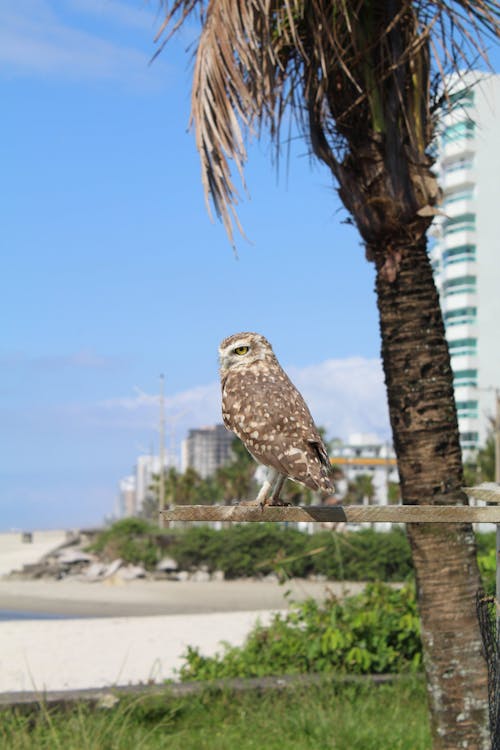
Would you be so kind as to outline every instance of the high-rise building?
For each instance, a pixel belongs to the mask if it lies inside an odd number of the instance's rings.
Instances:
[[[500,186],[500,145],[498,121],[500,114],[500,76],[474,72],[451,77],[437,144],[437,174],[443,195],[440,215],[430,231],[435,241],[430,253],[441,301],[452,365],[461,443],[465,454],[484,443],[488,426],[487,416],[493,412],[493,387],[500,387],[500,353],[498,329],[500,322],[500,246],[498,225]]]
[[[126,517],[138,515],[142,510],[147,499],[153,497],[152,485],[154,480],[153,477],[160,473],[160,459],[158,455],[145,454],[137,457],[133,474],[123,478],[119,481],[119,513],[120,517]],[[172,467],[176,467],[177,463],[174,457],[166,454],[164,461],[164,471]]]
[[[203,479],[212,476],[218,468],[230,462],[232,458],[232,444],[235,438],[234,434],[228,431],[222,423],[212,426],[189,430],[187,438],[182,442],[182,471],[189,467],[194,468]]]
[[[119,481],[119,495],[118,518],[134,516],[137,512],[136,497],[136,478],[134,475],[130,475],[123,478]]]

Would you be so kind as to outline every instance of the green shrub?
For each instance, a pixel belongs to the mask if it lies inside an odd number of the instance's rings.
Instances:
[[[137,518],[126,518],[115,523],[109,528],[100,533],[89,549],[101,555],[103,559],[110,561],[117,558],[121,558],[126,562],[134,564],[142,564],[148,569],[153,569],[162,554],[157,539],[159,529],[148,521]]]
[[[317,673],[334,671],[354,674],[412,672],[421,669],[420,625],[416,607],[414,588],[411,584],[398,591],[383,584],[369,584],[362,594],[341,600],[332,597],[321,603],[311,599],[294,605],[289,614],[276,614],[268,627],[256,625],[241,648],[224,645],[223,652],[213,657],[202,656],[197,648],[189,647],[184,656],[185,662],[180,671],[181,680],[201,680],[236,677],[246,677],[313,672]]]
[[[262,524],[258,523],[238,524],[218,531],[206,525],[194,526],[178,532],[164,532],[144,519],[128,518],[117,522],[98,536],[91,549],[108,561],[117,558],[152,569],[165,553],[174,558],[181,569],[193,570],[205,564],[209,571],[222,570],[227,579],[267,575],[273,571],[283,577],[306,577],[310,575],[323,575],[329,580],[376,581],[394,582],[407,580],[413,572],[410,547],[403,529],[396,527],[386,533],[367,528],[352,532],[323,531],[310,535],[282,524]],[[494,591],[495,561],[495,534],[477,534],[479,564],[486,590]]]
[[[389,582],[406,580],[412,572],[411,551],[404,531],[396,527],[387,532],[378,532],[372,529],[364,529],[354,532],[341,533],[321,532],[313,537],[315,545],[325,547],[324,552],[316,556],[311,560],[315,573],[324,575],[331,580],[373,581],[382,580]]]
[[[374,580],[401,581],[406,579],[412,570],[410,549],[404,532],[398,528],[382,533],[369,529],[341,534],[325,531],[309,535],[295,529],[273,524],[245,524],[218,531],[206,527],[191,527],[173,541],[171,552],[181,567],[187,569],[206,565],[209,571],[219,569],[224,571],[226,578],[232,578],[267,574],[276,570],[292,577],[306,577],[311,574],[321,574],[332,580]]]
[[[273,524],[240,524],[228,529],[216,531],[207,527],[192,527],[173,541],[171,552],[181,568],[190,569],[205,565],[210,571],[223,570],[227,578],[247,577],[257,575],[264,575],[275,570],[281,557],[286,557],[304,553],[308,537],[296,529],[289,529]],[[302,575],[304,563],[289,566],[290,575]]]

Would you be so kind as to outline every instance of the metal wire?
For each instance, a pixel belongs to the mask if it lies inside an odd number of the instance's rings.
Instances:
[[[500,655],[496,600],[494,596],[487,596],[484,591],[478,590],[476,597],[476,606],[485,657],[487,662],[488,682],[489,719],[491,739],[491,750],[500,750]]]

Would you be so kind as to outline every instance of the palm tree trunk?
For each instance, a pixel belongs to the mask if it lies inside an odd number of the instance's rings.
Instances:
[[[461,490],[463,476],[451,366],[439,302],[426,249],[426,238],[418,227],[406,227],[399,243],[369,246],[377,268],[377,289],[382,341],[382,354],[395,448],[397,455],[404,504],[443,504],[466,503],[467,499]],[[474,538],[471,525],[409,524],[407,530],[412,549],[416,576],[430,708],[435,750],[488,749],[486,667],[481,651],[481,639],[475,611],[475,594],[480,585]],[[384,268],[388,250],[400,259],[399,272],[392,283]],[[411,239],[412,228],[418,239]]]

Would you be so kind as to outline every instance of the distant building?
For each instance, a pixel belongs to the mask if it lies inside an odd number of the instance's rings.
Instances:
[[[371,502],[377,505],[388,505],[388,498],[389,482],[399,483],[395,452],[390,444],[382,442],[376,435],[359,433],[351,435],[346,443],[337,443],[331,452],[331,462],[343,472],[343,478],[335,481],[339,497],[343,497],[350,482],[354,482],[357,476],[364,474],[371,477],[374,490],[374,496]]]
[[[123,478],[119,483],[119,511],[121,517],[126,517],[138,515],[141,511],[146,500],[152,496],[151,486],[153,482],[153,476],[160,473],[160,460],[159,456],[153,455],[141,455],[136,458],[135,473]],[[173,466],[175,467],[177,462],[167,454],[164,461],[164,466],[165,470]]]
[[[473,72],[460,76],[452,76],[449,85],[449,105],[442,118],[441,134],[438,140],[437,176],[443,193],[442,214],[436,219],[430,233],[436,239],[430,255],[440,296],[452,365],[461,444],[466,453],[484,444],[488,426],[487,416],[492,413],[494,398],[490,388],[500,386],[500,348],[498,344],[498,324],[500,320],[500,265],[498,255],[498,234],[500,155],[498,124],[500,113],[500,76]]]
[[[118,515],[120,518],[134,516],[136,513],[136,479],[135,475],[130,475],[119,481],[119,500]]]
[[[226,465],[232,460],[232,443],[235,437],[233,433],[229,432],[222,423],[217,425],[189,430],[187,438],[182,442],[182,452],[181,467],[183,472],[189,467],[193,468],[204,479],[213,475],[219,467]]]

